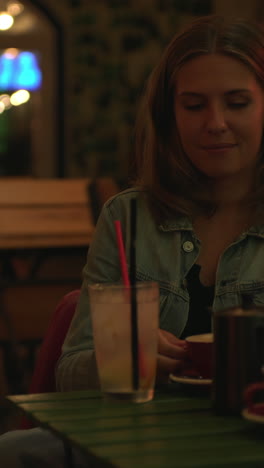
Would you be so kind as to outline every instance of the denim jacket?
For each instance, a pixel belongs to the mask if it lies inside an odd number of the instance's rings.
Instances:
[[[92,331],[87,290],[88,283],[113,282],[121,281],[119,259],[115,234],[114,221],[120,219],[122,228],[128,264],[129,264],[129,210],[131,197],[137,197],[136,276],[138,281],[158,281],[160,288],[160,328],[180,336],[187,322],[189,306],[189,297],[185,278],[199,255],[200,243],[195,235],[191,221],[187,218],[183,217],[157,225],[150,212],[144,194],[139,189],[129,189],[113,197],[105,204],[98,221],[94,238],[88,253],[87,263],[83,271],[84,277],[81,294],[77,309],[63,347],[63,351],[57,367],[57,386],[62,390],[96,387],[96,367],[94,359]],[[252,227],[238,238],[223,252],[217,267],[213,311],[241,305],[246,298],[257,306],[264,305],[264,225]],[[197,313],[200,308],[197,303]]]

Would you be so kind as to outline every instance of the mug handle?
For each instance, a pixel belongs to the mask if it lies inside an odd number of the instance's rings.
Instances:
[[[264,382],[255,382],[246,387],[245,391],[244,392],[244,398],[245,405],[249,410],[253,408],[254,404],[254,398],[258,392],[264,391]]]

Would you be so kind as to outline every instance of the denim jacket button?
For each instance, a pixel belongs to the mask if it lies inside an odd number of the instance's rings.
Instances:
[[[193,251],[194,250],[194,246],[193,242],[189,241],[185,241],[182,246],[184,251],[188,253]]]

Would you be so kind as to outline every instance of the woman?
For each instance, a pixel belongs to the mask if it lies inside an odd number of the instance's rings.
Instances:
[[[134,188],[120,194],[108,201],[101,213],[94,239],[89,251],[80,300],[57,367],[57,390],[66,390],[98,387],[98,380],[93,345],[87,290],[88,282],[114,282],[121,279],[113,220],[120,219],[127,249],[129,244],[129,204],[131,197],[136,197],[138,202],[137,261],[137,280],[158,280],[161,294],[157,381],[167,381],[170,372],[176,372],[182,365],[186,356],[184,337],[188,334],[211,331],[210,306],[214,311],[247,303],[264,305],[264,282],[263,163],[262,141],[264,124],[264,33],[263,27],[241,20],[229,20],[216,16],[209,16],[197,20],[172,39],[148,82],[137,124],[136,164],[138,177]],[[47,440],[52,448],[52,436],[36,428],[23,434],[19,432],[2,436],[0,443],[0,460],[6,460],[5,467],[21,467],[19,460],[22,451],[29,453],[33,437],[36,455],[50,464],[61,456],[59,447],[47,450],[43,446]]]
[[[112,282],[120,280],[120,270],[114,230],[114,219],[121,219],[128,253],[129,202],[132,196],[138,198],[137,279],[159,281],[161,294],[158,366],[157,380],[166,381],[170,372],[177,372],[185,356],[182,338],[189,334],[208,332],[211,328],[210,306],[215,310],[241,305],[245,301],[264,306],[264,292],[263,155],[262,140],[264,124],[264,41],[263,30],[239,20],[229,21],[217,16],[209,16],[198,20],[171,41],[148,82],[141,112],[137,124],[137,187],[120,194],[107,203],[98,222],[95,239],[90,249],[85,269],[82,292],[75,318],[69,331],[57,369],[58,389],[65,390],[92,387],[98,384],[94,356],[91,326],[88,312],[87,283],[92,282]]]

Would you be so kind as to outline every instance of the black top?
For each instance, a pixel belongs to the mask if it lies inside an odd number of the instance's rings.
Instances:
[[[210,308],[212,307],[214,295],[214,286],[204,286],[200,281],[199,277],[201,266],[195,263],[186,277],[188,290],[190,298],[190,302],[188,319],[185,327],[182,333],[181,338],[183,339],[188,336],[196,334],[211,333],[211,313]]]

